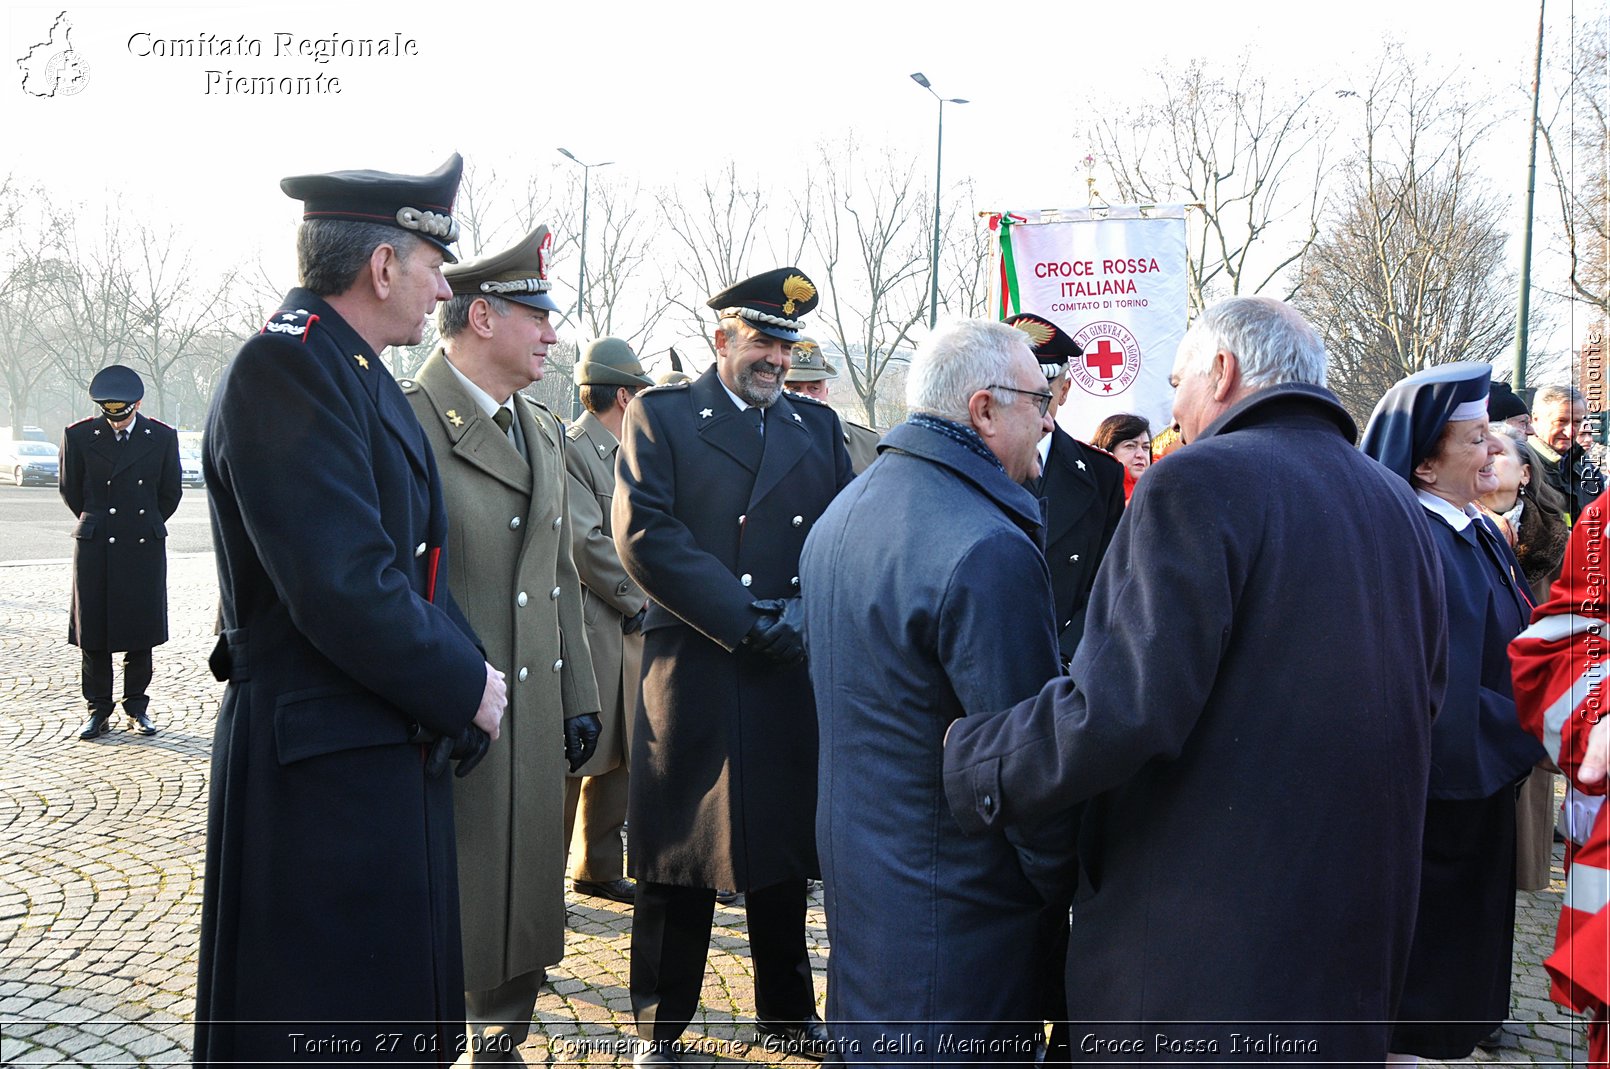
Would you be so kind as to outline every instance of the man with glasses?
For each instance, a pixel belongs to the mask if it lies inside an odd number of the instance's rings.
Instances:
[[[611,510],[616,484],[615,461],[625,414],[639,390],[653,385],[628,342],[614,336],[595,339],[581,350],[574,374],[584,412],[566,431],[570,444],[564,457],[570,483],[570,538],[582,585],[583,613],[601,707],[602,730],[594,756],[566,780],[565,818],[566,840],[578,854],[571,860],[572,890],[578,894],[631,904],[636,889],[625,875],[623,829],[627,814],[630,721],[636,710],[643,644],[641,628],[647,605],[646,593],[625,573],[612,538]],[[571,831],[579,815],[581,834],[578,841]]]
[[[1049,390],[1024,333],[1005,324],[963,319],[942,324],[918,347],[907,382],[908,420],[888,431],[879,458],[829,507],[806,542],[801,577],[820,734],[817,846],[823,865],[829,942],[828,1021],[839,1048],[876,1062],[974,1061],[995,1065],[1034,1062],[1042,1010],[1042,981],[1037,942],[1042,907],[1072,894],[1055,861],[1071,854],[1072,829],[1027,832],[1016,845],[1002,834],[966,839],[946,810],[940,773],[943,735],[957,720],[1032,696],[1058,669],[1050,578],[1039,548],[1043,533],[1039,503],[1021,484],[1038,476],[1038,442],[1051,428]]]
[[[1382,1064],[1406,971],[1417,909],[1431,722],[1443,703],[1448,634],[1441,568],[1422,507],[1404,481],[1354,448],[1355,424],[1324,384],[1326,361],[1322,339],[1295,309],[1268,297],[1235,297],[1206,308],[1183,339],[1174,365],[1174,414],[1186,445],[1140,481],[1095,583],[1085,632],[1070,670],[1000,716],[968,716],[952,725],[944,746],[944,782],[950,813],[980,850],[1087,802],[1079,830],[1079,887],[1065,973],[1074,1045],[1082,1051],[1147,1052],[1147,1056]]]

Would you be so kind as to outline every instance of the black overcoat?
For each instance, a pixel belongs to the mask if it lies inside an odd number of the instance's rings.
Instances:
[[[757,617],[751,602],[799,594],[798,560],[805,538],[834,495],[853,478],[837,415],[817,401],[785,393],[768,409],[763,437],[737,408],[712,368],[694,382],[644,391],[627,411],[617,463],[618,486],[612,504],[613,533],[621,562],[652,600],[645,618],[641,696],[631,735],[629,810],[632,874],[640,879],[692,887],[758,888],[817,873],[814,827],[817,732],[809,675],[803,663],[782,669],[739,647]]]
[[[166,521],[177,509],[182,493],[177,431],[168,425],[136,413],[127,442],[119,445],[108,421],[103,416],[82,420],[64,429],[59,492],[77,519],[73,532],[73,587],[68,642],[89,650],[120,651],[147,649],[168,640],[166,576]]]
[[[451,777],[428,777],[417,732],[456,733],[474,717],[486,681],[482,653],[446,591],[447,566],[438,556],[447,524],[437,468],[419,423],[378,355],[321,298],[296,288],[262,334],[247,341],[224,374],[207,418],[205,458],[224,630],[213,666],[229,675],[214,739],[196,1013],[196,1062],[317,1064],[321,1054],[293,1049],[288,1033],[358,1043],[363,1060],[402,1060],[437,1054],[449,1065],[458,1052],[464,1023]],[[376,1036],[401,1035],[388,1046]]]
[[[941,780],[943,733],[959,717],[989,713],[1035,694],[1059,670],[1048,571],[1040,550],[1039,503],[994,464],[927,426],[905,423],[889,430],[877,461],[834,501],[808,540],[801,564],[819,729],[817,841],[825,885],[829,942],[827,1018],[851,1065],[934,1061],[1028,1062],[1041,1027],[1036,935],[1042,902],[1004,834],[966,837],[945,804]],[[888,1054],[878,1050],[879,1035],[902,1041]]]
[[[1064,659],[1071,658],[1083,633],[1086,608],[1099,566],[1125,509],[1122,465],[1110,455],[1074,439],[1058,426],[1054,429],[1052,442],[1038,491],[1045,502],[1046,556],[1052,580],[1059,648]]]
[[[1080,837],[1080,873],[1066,971],[1072,1042],[1083,1060],[1383,1061],[1408,959],[1416,908],[1431,722],[1443,699],[1448,643],[1441,563],[1423,509],[1403,481],[1353,448],[1354,426],[1331,394],[1315,386],[1266,388],[1241,401],[1140,482],[1098,576],[1073,674],[1001,717],[957,720],[946,745],[946,790],[962,826],[981,829],[1026,819],[1089,798]]]

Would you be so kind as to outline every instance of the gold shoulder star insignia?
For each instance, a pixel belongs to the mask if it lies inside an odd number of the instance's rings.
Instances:
[[[462,426],[465,422],[456,412],[456,410],[450,409],[445,414],[452,425],[457,426]]]
[[[361,354],[354,354],[354,358],[357,362],[360,368],[367,370],[369,365],[367,359]]]
[[[1086,470],[1086,465],[1081,459],[1075,462],[1080,471]]]
[[[701,418],[710,418],[713,414],[713,410],[709,408],[705,408],[700,411]]]

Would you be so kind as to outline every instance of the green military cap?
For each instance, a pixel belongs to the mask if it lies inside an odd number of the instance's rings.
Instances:
[[[561,310],[549,294],[552,285],[547,276],[547,257],[552,238],[546,226],[539,226],[514,246],[504,251],[445,268],[443,273],[455,295],[496,296],[528,306],[555,312]]]
[[[581,351],[575,370],[575,382],[580,385],[654,386],[656,382],[647,376],[638,358],[628,343],[618,337],[602,337],[592,341]]]
[[[826,360],[825,355],[815,340],[803,336],[792,346],[791,367],[785,382],[805,382],[836,378],[838,374],[835,368]]]
[[[693,381],[691,376],[680,370],[669,370],[656,377],[655,384],[661,386],[681,384]]]

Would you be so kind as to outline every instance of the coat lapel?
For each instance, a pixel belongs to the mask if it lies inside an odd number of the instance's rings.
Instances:
[[[1059,427],[1054,432],[1048,460],[1048,469],[1042,482],[1040,493],[1046,500],[1083,502],[1087,508],[1095,501],[1098,490],[1094,476],[1087,463],[1082,470],[1078,465],[1082,458],[1075,442]],[[1081,518],[1086,508],[1051,509],[1046,511],[1056,519],[1056,528],[1046,530],[1047,544],[1054,543]]]
[[[155,448],[150,431],[149,422],[144,418],[136,415],[134,422],[130,424],[128,441],[121,447],[116,446],[115,435],[111,436],[115,459],[113,471],[114,476],[133,464]]]
[[[689,387],[688,398],[693,410],[693,421],[702,439],[730,456],[752,472],[758,471],[762,461],[763,440],[729,396],[720,381],[713,365]]]
[[[496,423],[483,414],[478,404],[464,389],[447,363],[444,352],[438,348],[420,369],[417,380],[427,395],[449,441],[454,455],[518,491],[529,494],[532,478],[531,469]],[[521,403],[515,407],[530,448],[534,448],[544,435]]]
[[[788,473],[798,464],[811,443],[810,434],[784,391],[770,407],[765,418],[764,446],[760,466],[746,512],[750,510],[785,478]]]

